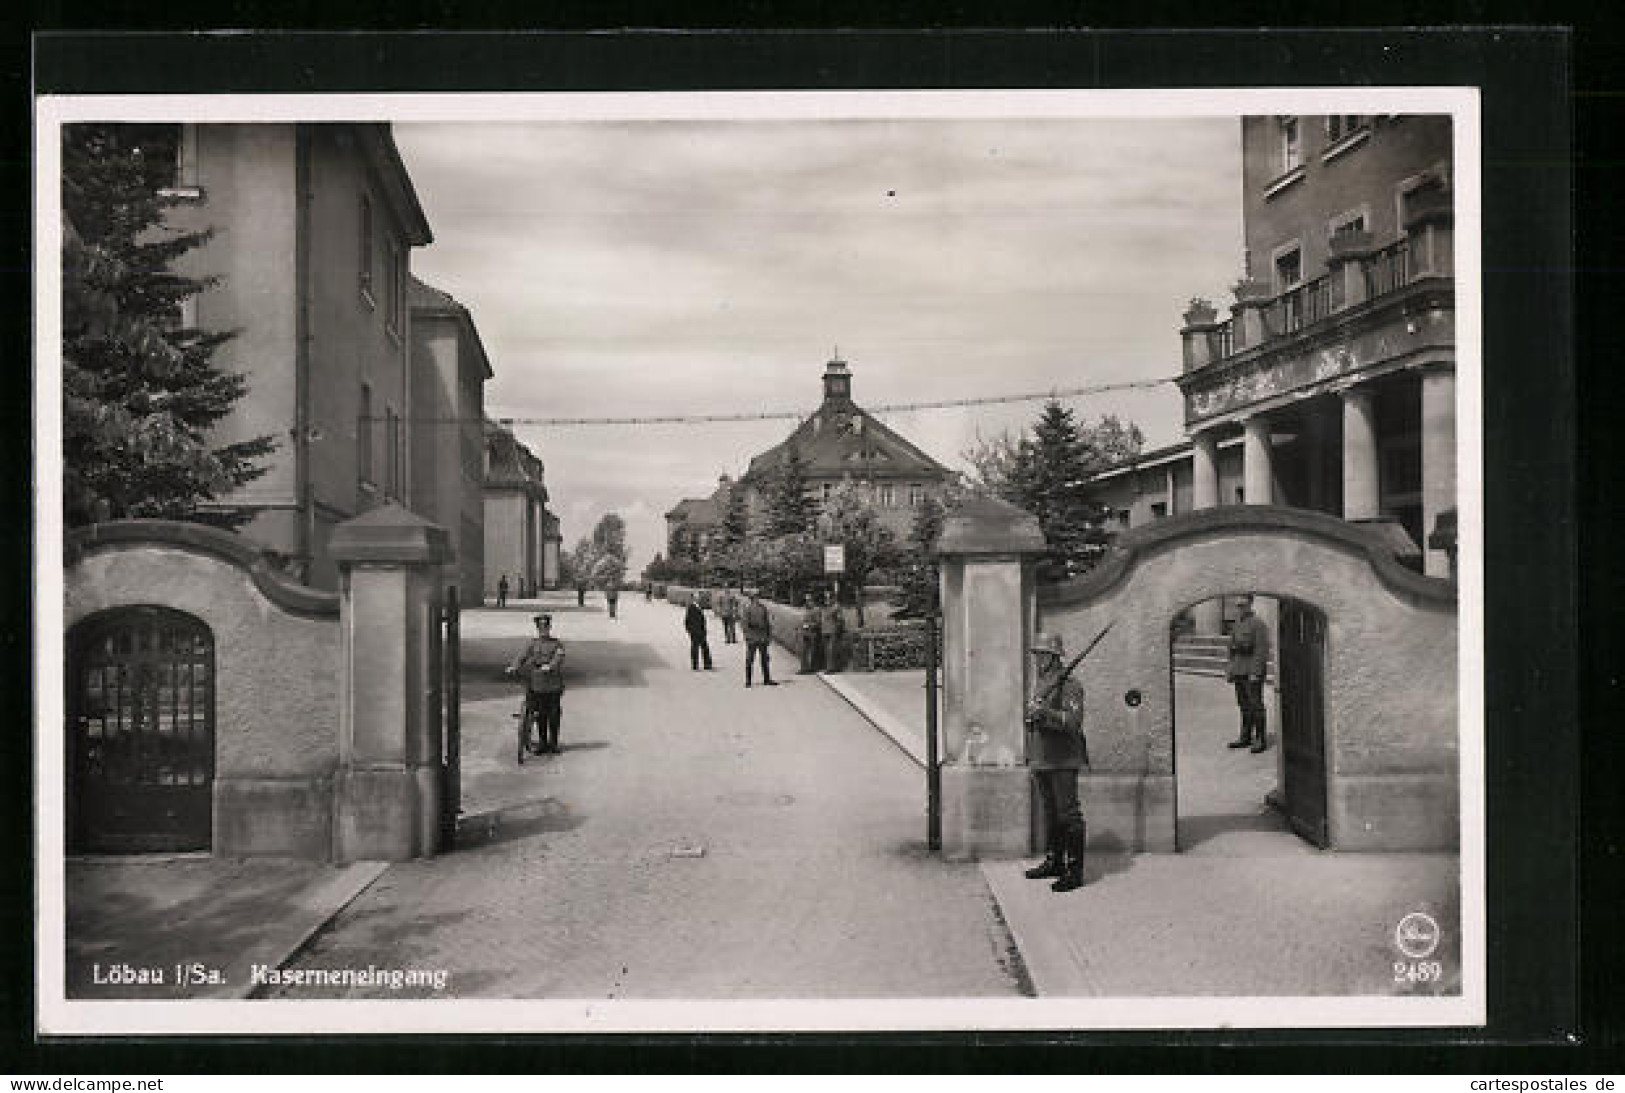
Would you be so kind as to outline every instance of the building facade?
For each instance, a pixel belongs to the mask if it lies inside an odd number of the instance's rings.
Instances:
[[[219,280],[191,302],[186,320],[208,329],[239,331],[215,357],[221,368],[246,375],[249,391],[214,432],[222,443],[269,435],[278,442],[264,475],[220,500],[220,506],[252,513],[242,533],[280,556],[290,570],[315,587],[334,589],[338,573],[326,546],[335,525],[388,499],[407,504],[411,497],[412,393],[408,283],[411,249],[432,242],[432,234],[387,124],[255,124],[177,125],[177,166],[169,218],[180,229],[212,229],[212,239],[177,262],[182,273]]]
[[[901,540],[910,532],[917,508],[929,497],[940,501],[954,473],[858,405],[853,398],[851,369],[838,355],[827,363],[822,379],[822,402],[816,411],[801,422],[783,442],[753,458],[738,485],[745,491],[753,529],[766,520],[768,492],[794,452],[801,460],[808,494],[821,502],[840,484],[851,481],[866,493],[883,523]]]
[[[450,295],[411,276],[408,290],[411,318],[411,387],[412,391],[410,493],[412,510],[446,529],[451,556],[444,564],[444,583],[458,587],[463,602],[484,595],[484,385],[493,375],[487,354],[469,312]]]
[[[1242,118],[1244,267],[1226,319],[1206,299],[1194,299],[1184,316],[1181,390],[1188,443],[1145,454],[1092,479],[1120,527],[1225,503],[1271,504],[1308,509],[1380,526],[1402,560],[1429,575],[1450,576],[1453,544],[1439,534],[1453,526],[1455,503],[1455,339],[1451,120],[1441,116],[1290,116]]]
[[[483,497],[484,533],[484,595],[495,598],[501,578],[507,577],[510,596],[527,595],[541,587],[548,570],[547,558],[550,542],[553,559],[553,583],[557,582],[559,532],[557,519],[545,508],[549,497],[545,484],[545,464],[506,428],[487,419],[484,430],[484,474]]]

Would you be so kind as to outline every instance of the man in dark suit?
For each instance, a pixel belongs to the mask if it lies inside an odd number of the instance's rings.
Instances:
[[[1249,747],[1254,754],[1267,750],[1266,714],[1263,697],[1263,687],[1269,664],[1271,641],[1269,627],[1253,613],[1253,596],[1248,594],[1241,597],[1239,602],[1240,616],[1230,635],[1228,652],[1227,677],[1233,684],[1240,713],[1241,728],[1240,737],[1226,745],[1231,748]]]
[[[691,668],[699,671],[702,655],[705,670],[714,670],[712,659],[707,640],[707,623],[703,610],[700,605],[698,594],[693,594],[685,611],[684,625],[690,639]]]

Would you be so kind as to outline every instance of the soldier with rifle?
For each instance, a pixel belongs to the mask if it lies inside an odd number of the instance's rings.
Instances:
[[[1064,642],[1059,634],[1037,637],[1030,654],[1038,658],[1038,676],[1025,718],[1029,739],[1029,763],[1044,812],[1046,835],[1046,855],[1042,863],[1024,872],[1029,879],[1056,878],[1050,888],[1057,892],[1067,892],[1082,887],[1087,829],[1080,807],[1078,781],[1080,769],[1088,765],[1087,745],[1083,730],[1084,689],[1069,677],[1110,628],[1110,623],[1081,654],[1063,666]]]

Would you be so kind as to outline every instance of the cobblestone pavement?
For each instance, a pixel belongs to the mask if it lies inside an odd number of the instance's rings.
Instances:
[[[446,969],[446,989],[281,987],[280,997],[833,998],[1016,996],[1027,982],[979,868],[926,857],[923,777],[918,767],[819,680],[796,676],[788,654],[775,649],[779,688],[743,688],[743,644],[727,645],[713,620],[714,672],[690,671],[679,609],[628,595],[611,621],[595,596],[583,610],[561,596],[546,601],[569,654],[561,755],[515,764],[513,718],[519,691],[499,673],[532,630],[529,607],[464,615],[465,838],[451,855],[393,866],[288,965],[290,969]]]

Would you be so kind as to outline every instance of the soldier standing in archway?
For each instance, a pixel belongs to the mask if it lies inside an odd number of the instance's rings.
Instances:
[[[1226,745],[1231,748],[1249,747],[1254,754],[1267,750],[1266,714],[1263,697],[1263,687],[1269,662],[1271,640],[1268,626],[1253,613],[1253,596],[1247,593],[1238,600],[1240,616],[1230,636],[1228,653],[1227,676],[1234,686],[1241,720],[1240,737]]]

